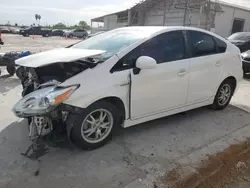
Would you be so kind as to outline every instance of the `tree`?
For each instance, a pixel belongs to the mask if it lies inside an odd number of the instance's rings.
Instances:
[[[67,28],[67,26],[61,22],[58,23],[53,26],[54,29],[62,29]]]
[[[40,26],[41,15],[38,15],[39,23]]]
[[[35,15],[36,22],[37,24],[38,16],[40,15],[36,14]]]
[[[90,26],[84,21],[80,21],[79,24],[79,26],[85,29],[90,29]]]
[[[39,26],[40,24],[41,15],[35,14],[36,23],[37,25],[37,20],[39,20]]]
[[[80,21],[79,24],[79,26],[83,26],[84,27],[88,25],[85,21]]]

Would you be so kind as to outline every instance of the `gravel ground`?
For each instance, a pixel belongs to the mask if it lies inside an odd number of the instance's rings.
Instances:
[[[52,49],[54,48],[65,47],[79,41],[78,39],[66,39],[62,37],[48,37],[50,38],[39,36],[35,36],[35,40],[31,37],[24,37],[20,35],[3,34],[2,37],[5,44],[1,47],[0,52],[19,51],[24,51],[28,50],[32,52],[38,52]]]
[[[66,188],[70,187],[95,188],[103,187],[116,188],[124,187],[128,188],[147,187],[154,187],[154,177],[159,176],[170,170],[174,166],[182,159],[193,154],[202,149],[204,153],[210,154],[223,149],[230,144],[231,134],[242,129],[250,130],[250,118],[248,109],[250,108],[250,82],[246,80],[242,82],[238,91],[229,107],[222,111],[214,111],[206,107],[175,115],[146,123],[126,129],[120,131],[109,144],[97,150],[88,152],[79,150],[75,148],[72,150],[62,145],[55,147],[49,147],[49,153],[40,158],[40,162],[30,160],[19,154],[26,150],[30,143],[28,139],[27,126],[27,121],[16,118],[11,111],[11,108],[20,97],[21,93],[21,88],[19,80],[15,77],[8,77],[3,70],[3,76],[0,77],[0,167],[0,187],[17,188],[15,187],[36,188],[43,188],[55,187]],[[15,35],[4,35],[3,38],[6,45],[0,49],[0,52],[15,50],[24,50],[39,51],[69,45],[78,40],[68,40],[61,38],[47,38],[37,37],[34,41],[33,39]],[[200,160],[198,156],[194,155],[187,160],[194,161]],[[221,139],[229,139],[222,145],[216,143]],[[243,131],[238,136],[240,139],[247,132]],[[34,173],[39,169],[39,175]]]

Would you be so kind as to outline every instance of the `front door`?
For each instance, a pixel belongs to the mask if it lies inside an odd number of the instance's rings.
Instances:
[[[183,35],[181,31],[173,31],[166,33],[162,34],[155,37],[143,44],[139,47],[140,55],[147,56],[154,58],[157,62],[156,68],[152,69],[145,70],[141,70],[139,74],[134,74],[133,70],[131,70],[131,118],[136,119],[170,110],[185,106],[187,94],[189,74],[189,61],[186,57],[185,48],[185,41]]]

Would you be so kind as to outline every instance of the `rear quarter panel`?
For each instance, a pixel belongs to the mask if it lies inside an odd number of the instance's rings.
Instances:
[[[237,88],[238,86],[240,81],[242,81],[243,77],[242,61],[241,59],[240,50],[235,46],[229,42],[228,41],[227,46],[228,46],[226,52],[223,54],[221,59],[223,67],[223,73],[220,84],[227,78],[231,76],[232,76],[236,79],[237,83]],[[219,88],[219,85],[218,86]]]

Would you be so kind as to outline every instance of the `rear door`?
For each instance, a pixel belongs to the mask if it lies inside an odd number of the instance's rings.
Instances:
[[[226,50],[226,43],[223,49],[223,44],[221,44],[221,49],[218,49],[217,42],[224,42],[208,34],[198,31],[188,31],[188,44],[189,44],[188,48],[191,56],[190,63],[190,76],[188,92],[187,100],[187,104],[198,103],[207,100],[215,95],[220,81],[223,73],[224,54],[223,54]],[[198,49],[199,44],[203,48]]]

